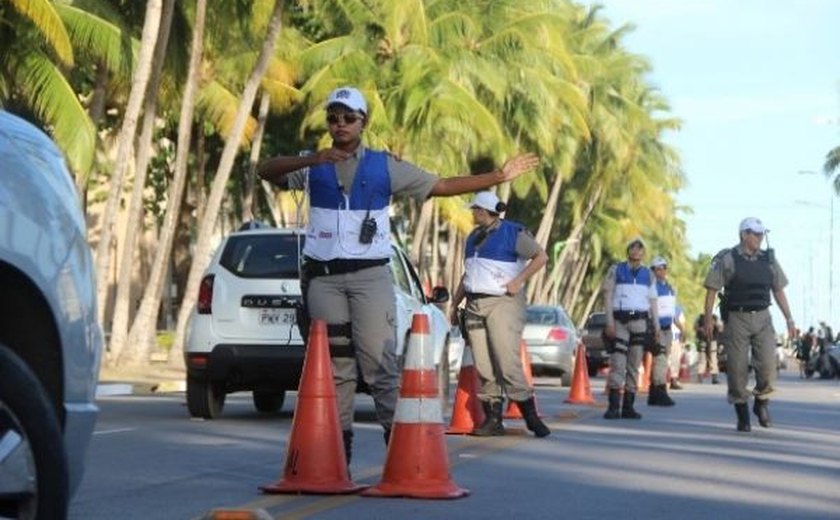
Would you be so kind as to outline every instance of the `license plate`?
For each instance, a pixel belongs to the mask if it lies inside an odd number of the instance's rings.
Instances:
[[[288,325],[294,325],[296,322],[296,314],[294,310],[280,309],[261,309],[259,317],[259,324],[267,326]]]

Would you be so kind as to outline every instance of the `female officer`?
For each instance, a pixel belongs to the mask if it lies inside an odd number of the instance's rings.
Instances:
[[[457,306],[466,297],[465,326],[474,357],[476,370],[479,376],[478,398],[485,412],[485,422],[473,431],[473,435],[482,436],[504,435],[505,431],[502,422],[503,390],[509,399],[516,402],[530,430],[539,438],[550,434],[549,428],[539,419],[535,405],[533,388],[526,381],[520,355],[520,344],[525,321],[525,295],[523,289],[528,279],[547,263],[547,254],[527,230],[517,223],[501,219],[499,214],[507,209],[493,192],[483,191],[476,194],[471,206],[474,221],[477,226],[467,238],[465,250],[465,272],[454,295],[452,321],[457,324]]]

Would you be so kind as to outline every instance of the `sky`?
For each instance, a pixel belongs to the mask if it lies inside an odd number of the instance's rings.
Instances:
[[[714,253],[737,244],[739,220],[749,216],[759,217],[769,230],[768,239],[789,280],[786,292],[796,324],[803,329],[824,319],[837,331],[840,327],[840,271],[833,267],[840,265],[840,199],[833,198],[827,178],[822,174],[826,152],[840,144],[840,0],[599,0],[602,17],[608,19],[612,28],[631,23],[636,29],[623,40],[627,51],[646,56],[653,67],[648,80],[670,103],[672,114],[684,121],[681,129],[663,138],[678,151],[688,184],[677,196],[679,203],[693,210],[679,215],[686,222],[691,254]],[[784,321],[776,308],[773,312],[777,331],[783,330]],[[829,297],[829,282],[835,288]]]

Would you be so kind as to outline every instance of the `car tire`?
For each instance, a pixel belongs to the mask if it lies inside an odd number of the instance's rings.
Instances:
[[[437,371],[438,389],[444,409],[448,404],[450,393],[450,374],[449,351],[449,337],[448,334],[444,341],[440,363],[438,363]]]
[[[9,465],[9,474],[20,474],[19,482],[4,483],[4,488],[15,496],[7,500],[4,495],[0,495],[0,517],[46,519],[63,518],[67,516],[69,500],[69,485],[68,466],[62,434],[55,411],[46,392],[35,374],[12,350],[0,343],[0,444],[10,448],[8,453],[0,453],[0,474],[7,474],[5,467]]]
[[[256,410],[262,413],[276,413],[280,411],[284,403],[286,392],[284,391],[264,391],[254,390],[252,393],[252,399]]]
[[[572,378],[573,374],[569,372],[563,372],[561,375],[561,386],[564,387],[571,387],[572,383]]]
[[[223,409],[226,396],[223,386],[220,384],[192,377],[188,377],[187,382],[187,403],[189,412],[191,416],[196,418],[213,419],[218,417],[221,413]]]

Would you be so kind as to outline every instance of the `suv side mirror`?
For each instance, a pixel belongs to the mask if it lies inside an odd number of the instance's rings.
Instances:
[[[450,300],[450,296],[449,292],[446,287],[440,286],[434,286],[431,295],[428,300],[432,303],[444,303]]]

